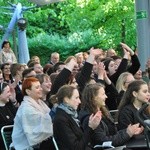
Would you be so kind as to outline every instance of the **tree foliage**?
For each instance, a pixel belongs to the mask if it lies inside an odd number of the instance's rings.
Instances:
[[[57,51],[61,53],[63,59],[69,55],[74,54],[79,51],[84,51],[88,50],[92,46],[106,49],[112,47],[116,48],[121,41],[122,41],[132,46],[136,45],[136,30],[135,21],[134,4],[134,0],[78,0],[65,0],[67,1],[51,4],[46,6],[35,8],[29,11],[24,13],[24,17],[28,20],[27,34],[30,52],[31,55],[41,55],[44,63],[48,60],[46,59],[47,55],[54,51]],[[7,28],[11,16],[4,14],[0,16],[0,24]],[[11,0],[10,3],[15,3],[20,2],[24,6],[34,6],[34,5],[25,0]],[[4,0],[0,0],[1,6],[8,6],[8,2]],[[0,31],[0,36],[2,37],[4,33],[3,31]],[[0,12],[5,12],[1,7]]]

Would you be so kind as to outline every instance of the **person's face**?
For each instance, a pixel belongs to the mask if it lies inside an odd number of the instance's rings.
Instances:
[[[46,93],[50,92],[52,83],[51,82],[49,77],[44,77],[44,81],[41,85],[42,89],[43,89],[43,93],[48,94]]]
[[[79,68],[78,65],[75,65],[72,71],[72,73],[74,76],[79,72]]]
[[[135,80],[132,74],[128,75],[126,80],[124,84],[125,89],[127,89],[129,84],[133,81]]]
[[[149,102],[150,94],[148,90],[148,85],[147,84],[143,84],[142,86],[141,84],[141,87],[139,91],[134,93],[135,95],[135,99],[143,103],[144,102]]]
[[[40,83],[41,82],[36,81],[38,82],[33,82],[31,88],[32,89],[27,89],[27,94],[32,98],[35,100],[40,100],[38,99],[42,98],[42,89]]]
[[[3,46],[6,48],[10,48],[10,45],[11,44],[7,43]]]
[[[77,89],[76,88],[73,92],[72,97],[69,99],[68,97],[67,100],[65,102],[74,109],[77,110],[78,107],[81,102],[79,97],[79,93]]]
[[[113,75],[116,71],[118,67],[115,63],[114,61],[110,61],[109,65],[108,66],[108,71],[110,76]]]
[[[139,69],[134,76],[135,79],[137,80],[141,80],[142,78],[142,73],[141,69]]]
[[[88,53],[83,53],[83,57],[85,61],[88,57],[89,56]]]
[[[39,57],[35,57],[34,60],[36,62],[40,63],[40,61]]]
[[[53,55],[51,58],[51,60],[55,65],[58,61],[59,63],[59,55]]]
[[[105,106],[105,101],[107,97],[105,93],[105,91],[103,87],[101,87],[98,91],[98,93],[95,98],[95,100],[97,104],[99,107],[104,106]]]
[[[8,75],[11,74],[10,69],[10,65],[5,65],[3,71],[3,73]]]
[[[116,59],[115,62],[116,65],[119,66],[122,60],[120,59]]]
[[[115,50],[111,49],[112,50],[108,50],[108,57],[115,56],[116,56],[116,54]]]
[[[36,73],[37,74],[43,74],[43,67],[39,64],[35,64],[34,66],[34,70]]]
[[[77,63],[79,64],[83,62],[83,55],[79,55],[77,58]]]
[[[10,87],[8,86],[6,86],[3,90],[0,96],[0,101],[1,101],[6,104],[8,101],[9,103],[9,98],[11,95],[10,91]]]
[[[22,66],[21,65],[20,70],[17,71],[17,75],[22,79],[22,74],[24,70],[24,67]]]

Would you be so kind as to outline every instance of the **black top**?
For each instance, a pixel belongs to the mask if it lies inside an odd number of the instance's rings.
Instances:
[[[116,88],[112,82],[110,85],[109,85],[104,82],[104,80],[102,80],[98,79],[97,82],[98,83],[104,84],[105,86],[105,92],[107,96],[106,101],[105,102],[109,110],[116,110],[117,108],[117,101],[116,101],[118,96],[118,92]]]
[[[13,124],[17,109],[16,106],[15,108],[11,102],[9,102],[4,106],[0,106],[0,128],[4,126],[5,125],[9,125]]]
[[[17,108],[15,108],[11,102],[9,102],[4,106],[0,106],[0,130],[3,126],[7,125],[11,125],[14,124],[14,119],[16,114]],[[0,133],[0,148],[1,146],[0,150],[2,147],[2,150],[4,146],[1,135]]]
[[[125,72],[126,71],[132,73],[133,75],[138,71],[140,67],[140,63],[138,58],[136,54],[135,53],[132,57],[131,55],[131,64],[128,68],[128,60],[124,58],[122,60],[116,72],[117,73],[112,74],[114,75],[109,76],[110,80],[114,83],[115,86],[117,81],[117,80],[121,73]]]
[[[108,141],[112,141],[112,145],[116,147],[116,146],[120,146],[125,144],[130,138],[131,137],[127,134],[126,129],[118,131],[116,129],[114,123],[110,120],[106,118],[103,117],[98,127],[94,130],[93,131],[91,134],[92,141],[92,145],[102,145],[104,141],[105,142]],[[82,126],[84,130],[86,130],[88,123],[89,117],[90,115],[87,110],[81,110],[79,114],[79,118],[81,122],[81,126]]]
[[[53,124],[54,136],[57,143],[59,149],[62,150],[91,150],[90,146],[88,146],[88,144],[90,141],[90,133],[92,129],[88,127],[86,129],[84,133],[82,130],[77,124],[72,117],[63,110],[59,108],[57,108],[57,109]]]
[[[135,108],[133,104],[129,104],[125,106],[120,110],[119,109],[118,120],[118,127],[119,131],[121,129],[127,128],[129,124],[135,124],[139,122],[137,119],[137,114],[136,114],[138,110]]]

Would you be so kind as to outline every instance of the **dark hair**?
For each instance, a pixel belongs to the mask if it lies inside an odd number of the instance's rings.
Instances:
[[[60,61],[56,63],[53,67],[53,72],[56,72],[59,68],[60,65],[65,65],[65,63]]]
[[[10,65],[9,63],[3,63],[1,66],[1,70],[3,71],[5,66],[9,66],[7,65],[11,66]]]
[[[135,98],[133,94],[133,91],[137,92],[141,89],[141,85],[147,84],[146,85],[148,84],[144,81],[142,80],[136,80],[134,81],[133,81],[129,84],[127,89],[123,96],[122,100],[120,102],[118,109],[120,110],[125,106],[129,104],[132,104]]]
[[[47,74],[47,72],[49,69],[50,67],[51,69],[53,65],[51,64],[46,64],[43,68],[43,72]]]
[[[27,89],[31,89],[32,85],[32,83],[36,82],[40,82],[39,81],[37,78],[33,77],[30,77],[26,79],[23,81],[22,88],[22,90],[23,96],[27,95],[26,90]]]
[[[106,106],[101,105],[101,106],[98,104],[97,103],[95,100],[95,98],[98,94],[99,89],[104,88],[104,85],[103,85],[99,83],[94,83],[96,84],[90,84],[86,85],[86,86],[83,91],[82,94],[82,99],[81,108],[86,110],[90,112],[91,113],[96,113],[98,111],[98,107],[102,112],[103,116],[107,118],[112,121],[113,121],[107,108],[106,107]]]
[[[0,94],[2,94],[2,93],[6,86],[7,86],[9,85],[5,82],[1,82],[3,83],[0,83]]]
[[[8,43],[9,43],[9,44],[11,48],[11,45],[9,41],[5,40],[2,44],[1,48],[3,49],[4,45]]]
[[[59,73],[51,73],[50,76],[50,78],[53,86],[55,79]]]
[[[104,58],[106,59],[101,61],[103,62],[105,66],[105,70],[108,71],[108,67],[110,62],[115,60],[112,59],[114,58],[106,57],[108,58]]]
[[[98,92],[99,89],[105,86],[101,85],[103,84],[96,83],[94,84],[90,84],[86,85],[82,93],[82,99],[81,97],[82,102],[81,106],[82,108],[87,110],[91,113],[96,113],[97,111],[97,107],[98,109],[97,103],[95,101],[95,97],[97,96]]]
[[[22,73],[22,78],[28,77],[26,76],[32,71],[34,71],[34,68],[30,67],[32,68],[29,68],[25,69]]]
[[[23,65],[22,65],[18,63],[14,63],[16,64],[12,64],[10,68],[10,71],[12,76],[16,76],[17,71],[19,70],[20,72],[20,70]]]
[[[122,57],[117,55],[113,55],[115,56],[111,56],[111,57],[113,60],[122,59]]]
[[[28,65],[29,68],[34,67],[35,64],[41,64],[39,62],[31,61]]]
[[[39,81],[41,85],[44,81],[44,78],[49,79],[51,78],[46,74],[37,74],[36,77]]]

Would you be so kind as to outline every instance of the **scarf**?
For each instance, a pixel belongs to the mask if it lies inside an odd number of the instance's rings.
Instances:
[[[78,115],[77,111],[67,104],[66,103],[62,103],[58,105],[58,109],[59,108],[63,110],[68,114],[71,115],[71,116],[73,119],[77,124],[79,127],[80,120],[79,122]]]
[[[49,113],[50,111],[50,110],[46,104],[41,100],[40,99],[37,101],[33,99],[29,96],[24,96],[23,103],[27,103],[25,102],[30,103],[30,105],[34,107],[40,111],[41,112],[45,114],[45,113]]]

